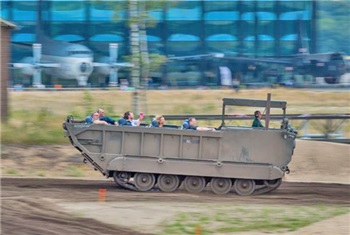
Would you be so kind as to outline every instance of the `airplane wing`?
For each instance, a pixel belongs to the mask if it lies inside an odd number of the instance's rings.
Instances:
[[[37,66],[43,68],[59,68],[60,66],[60,64],[54,63],[46,63],[40,62],[42,63],[34,63],[36,64],[28,63],[11,63],[8,65],[12,68],[27,68]]]
[[[211,53],[207,54],[203,54],[195,55],[185,56],[169,57],[167,59],[168,61],[177,60],[198,60],[208,58],[222,57],[220,53]]]
[[[219,58],[223,59],[240,61],[249,62],[261,62],[279,64],[291,64],[293,59],[289,58],[278,58],[258,57],[238,56],[235,54],[233,55],[221,53],[212,53],[208,54],[204,54],[187,56],[169,57],[168,56],[167,60],[170,61],[178,60],[176,61],[197,60],[209,58]]]
[[[249,62],[261,62],[268,63],[281,64],[285,64],[285,65],[293,63],[292,62],[292,58],[280,58],[256,57],[250,57],[238,56],[224,55],[224,59],[240,61]]]
[[[134,64],[130,63],[114,63],[111,65],[115,66],[120,67],[134,67]]]
[[[30,43],[18,42],[11,42],[12,45],[21,46],[19,47],[24,48],[31,49],[33,44],[34,43]]]
[[[61,65],[56,63],[38,63],[38,66],[40,66],[44,68],[57,68],[61,67]]]
[[[9,67],[12,68],[28,68],[33,66],[32,64],[26,63],[9,63]]]
[[[113,67],[120,68],[129,67],[133,67],[135,66],[131,63],[106,63],[94,62],[93,65],[95,67]]]

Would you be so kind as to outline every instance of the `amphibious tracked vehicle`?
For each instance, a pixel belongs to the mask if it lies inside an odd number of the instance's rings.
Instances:
[[[84,162],[88,163],[107,177],[113,177],[115,182],[119,185],[132,190],[147,191],[157,188],[165,192],[175,191],[181,184],[190,193],[199,193],[209,184],[212,191],[217,194],[225,194],[231,192],[235,192],[240,195],[248,195],[264,193],[277,189],[280,185],[285,174],[289,172],[288,165],[291,160],[295,146],[296,132],[288,125],[288,121],[285,117],[287,103],[283,101],[271,101],[269,94],[267,100],[223,98],[222,122],[216,131],[197,131],[178,128],[154,128],[146,126],[135,127],[91,124],[87,124],[83,121],[75,120],[72,116],[68,116],[63,124],[65,134],[70,140],[72,145],[80,151],[84,158]],[[265,127],[259,128],[236,126],[229,126],[225,124],[225,112],[226,106],[241,106],[261,107],[266,108]],[[278,108],[283,110],[281,126],[277,128],[269,128],[270,108]]]

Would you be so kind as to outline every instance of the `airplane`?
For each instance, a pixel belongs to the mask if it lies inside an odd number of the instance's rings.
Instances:
[[[87,86],[87,81],[94,68],[97,67],[97,72],[104,76],[110,75],[109,86],[116,86],[118,81],[117,78],[118,69],[125,67],[133,67],[133,65],[129,63],[117,63],[118,48],[118,44],[111,42],[109,51],[110,53],[109,57],[102,57],[100,62],[93,62],[93,52],[87,47],[83,45],[66,41],[60,41],[54,40],[44,35],[41,25],[41,4],[38,4],[38,14],[36,28],[36,43],[32,45],[33,51],[33,57],[25,57],[19,62],[10,64],[10,67],[19,69],[22,74],[29,76],[33,76],[33,87],[42,87],[41,74],[43,72],[52,78],[71,79],[69,80],[76,79],[79,86]],[[20,43],[13,43],[23,46],[31,46],[30,44]]]
[[[10,65],[14,68],[19,68],[23,74],[30,76],[33,76],[33,87],[39,87],[42,85],[41,82],[41,73],[42,69],[47,68],[60,68],[60,64],[54,63],[48,63],[42,62],[41,58],[42,54],[41,55],[42,45],[40,44],[33,44],[33,57],[26,57],[22,59],[20,63],[13,63]]]
[[[93,55],[90,49],[83,45],[61,41],[55,41],[49,38],[39,37],[37,43],[33,44],[33,57],[25,57],[20,62],[10,64],[14,68],[19,68],[21,73],[28,76],[33,76],[33,87],[42,86],[41,75],[42,71],[52,78],[72,79],[76,79],[79,86],[86,86],[88,78],[92,72],[93,68]]]
[[[244,56],[238,56],[234,54],[226,53],[221,57],[227,60],[242,63],[258,63],[275,64],[285,66],[285,70],[291,71],[295,74],[299,74],[303,75],[308,74],[314,77],[324,77],[326,83],[332,84],[339,83],[341,76],[345,74],[347,71],[345,59],[343,54],[339,52],[319,53],[310,54],[309,51],[308,39],[304,30],[305,26],[303,25],[302,16],[299,16],[298,24],[297,40],[295,46],[295,54],[291,55],[279,56],[252,57]],[[257,21],[257,16],[255,16],[255,17]]]
[[[234,61],[237,63],[256,63],[277,64],[285,66],[285,69],[293,71],[296,74],[309,74],[315,77],[324,77],[326,83],[333,84],[339,83],[340,77],[347,72],[346,65],[344,58],[342,53],[336,52],[329,52],[331,53],[307,54],[298,54],[289,56],[279,57],[248,57],[225,54],[222,58],[230,61]]]
[[[85,46],[80,44],[61,41],[56,41],[49,39],[39,40],[40,43],[33,44],[33,57],[25,57],[20,62],[11,64],[11,67],[20,69],[21,73],[28,76],[33,76],[33,86],[36,87],[42,86],[41,79],[41,73],[42,71],[53,78],[70,79],[76,79],[79,86],[87,86],[87,81],[92,72],[94,67],[101,76],[110,76],[109,86],[117,86],[118,82],[118,70],[121,68],[130,68],[134,65],[130,63],[117,63],[118,48],[118,44],[112,42],[109,47],[110,56],[101,57],[98,62],[93,62],[93,54],[91,50]]]
[[[19,62],[10,64],[11,67],[15,68],[19,68],[21,73],[28,76],[33,76],[33,86],[42,86],[41,77],[41,72],[43,72],[52,78],[72,79],[76,79],[79,86],[86,86],[88,78],[92,72],[93,68],[93,54],[91,50],[85,46],[80,44],[63,41],[58,41],[51,39],[43,33],[41,1],[38,5],[37,19],[35,31],[36,39],[35,44],[14,42],[12,44],[24,47],[33,47],[33,57],[28,57],[24,58]]]
[[[224,65],[233,68],[236,75],[245,72],[256,72],[261,74],[262,72],[271,73],[277,73],[269,68],[271,64],[284,66],[285,71],[290,71],[295,74],[305,75],[308,74],[314,77],[324,77],[326,83],[331,84],[339,83],[341,77],[350,69],[349,65],[346,61],[345,55],[339,52],[320,53],[310,54],[309,51],[308,40],[305,34],[304,28],[301,18],[298,21],[298,27],[297,38],[295,46],[295,54],[282,56],[281,55],[273,56],[255,56],[243,55],[239,53],[224,52],[185,56],[170,57],[167,61],[188,61],[205,60],[212,64],[217,64],[219,67]],[[255,21],[258,20],[256,13],[255,15]],[[256,39],[259,35],[255,35]]]

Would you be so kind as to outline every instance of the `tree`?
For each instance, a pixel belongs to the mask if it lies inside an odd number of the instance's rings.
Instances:
[[[320,41],[318,51],[321,52],[337,51],[347,53],[345,54],[350,54],[350,46],[349,42],[350,34],[350,29],[349,25],[350,19],[350,2],[342,0],[340,1],[318,1],[318,11],[319,20],[318,24],[319,40]]]
[[[153,9],[162,8],[168,2],[165,0],[157,0],[153,1],[141,0],[127,0],[127,22],[130,32],[130,44],[131,56],[128,58],[134,65],[131,72],[131,82],[136,91],[135,92],[133,108],[134,112],[138,114],[139,108],[139,95],[147,89],[147,85],[151,70],[155,71],[159,70],[160,66],[166,62],[166,57],[158,54],[149,54],[147,39],[147,28],[156,25],[157,21],[150,16],[147,12]],[[109,2],[100,0],[96,2],[103,2],[113,9],[115,13],[117,12],[122,10],[123,6],[114,2]],[[115,14],[115,20],[119,22],[119,15]]]

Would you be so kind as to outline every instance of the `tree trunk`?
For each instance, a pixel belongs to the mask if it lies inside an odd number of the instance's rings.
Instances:
[[[138,90],[140,86],[140,37],[138,21],[139,12],[138,5],[138,0],[129,0],[129,7],[130,33],[130,37],[131,53],[132,57],[131,61],[134,65],[134,66],[131,73],[131,79],[132,85],[135,89],[135,92],[133,94],[133,111],[136,113],[140,112],[139,111],[139,103]]]

